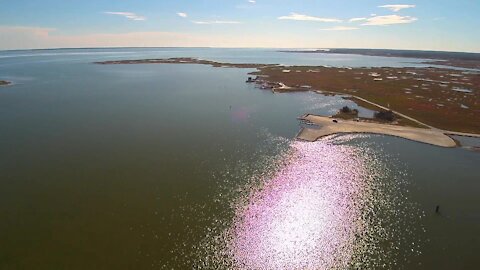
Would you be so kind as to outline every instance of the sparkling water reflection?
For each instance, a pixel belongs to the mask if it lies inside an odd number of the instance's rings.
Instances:
[[[366,147],[347,144],[353,139],[361,138],[365,135],[350,135],[331,138],[313,143],[293,141],[287,154],[283,155],[282,163],[275,168],[272,176],[262,172],[259,183],[248,185],[233,206],[234,216],[217,235],[210,235],[202,247],[209,256],[200,259],[201,268],[226,269],[344,269],[350,267],[393,267],[399,258],[398,251],[412,232],[412,228],[407,224],[408,216],[419,214],[413,205],[406,211],[406,200],[398,190],[401,186],[401,173],[397,172],[400,177],[394,177],[375,154]],[[413,257],[418,247],[418,243],[411,248],[406,257]],[[389,184],[384,178],[392,179],[396,184]],[[404,230],[402,234],[394,233],[400,229]]]
[[[289,164],[261,189],[253,194],[248,205],[239,211],[233,230],[232,255],[240,267],[250,269],[290,269],[319,268],[329,269],[334,266],[346,266],[352,255],[355,235],[362,227],[359,221],[359,207],[355,204],[364,189],[362,178],[362,166],[361,159],[357,158],[348,147],[333,146],[325,142],[312,143],[296,142],[292,145],[295,151]]]

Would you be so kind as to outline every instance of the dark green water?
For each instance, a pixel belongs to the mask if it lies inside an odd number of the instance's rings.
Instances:
[[[12,80],[14,85],[0,88],[0,269],[190,269],[196,266],[198,250],[211,230],[215,230],[226,224],[233,215],[229,203],[238,199],[235,190],[244,188],[250,177],[260,174],[286,150],[300,127],[296,117],[304,113],[331,114],[344,105],[355,106],[350,101],[308,93],[294,94],[273,94],[244,83],[249,69],[225,69],[194,65],[133,65],[103,66],[90,64],[94,60],[105,59],[105,55],[77,55],[9,58],[0,59],[0,79]],[[399,202],[399,215],[388,233],[401,250],[385,252],[385,259],[396,262],[386,268],[425,269],[475,269],[480,263],[478,255],[480,220],[480,154],[462,149],[444,149],[393,138],[377,136],[359,136],[338,143],[371,150],[383,166],[392,170],[384,173],[387,189]],[[434,213],[435,205],[441,205],[441,216]],[[126,58],[115,55],[109,57]]]

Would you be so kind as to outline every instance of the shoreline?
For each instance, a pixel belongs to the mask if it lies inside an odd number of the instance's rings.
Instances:
[[[289,67],[290,73],[282,73],[282,67],[264,67],[250,74],[261,76],[260,83],[276,83],[280,82],[292,88],[292,90],[278,92],[309,91],[350,96],[364,103],[370,103],[383,110],[391,110],[406,119],[420,125],[443,130],[453,130],[460,133],[480,134],[480,73],[460,72],[446,69],[430,68],[336,68],[295,66]]]
[[[391,110],[397,115],[407,120],[404,125],[417,127],[423,126],[429,129],[440,130],[455,130],[447,133],[455,135],[480,137],[480,73],[471,73],[439,68],[392,68],[388,67],[378,68],[337,68],[317,66],[288,66],[257,64],[241,64],[223,63],[193,58],[169,58],[161,59],[122,60],[115,61],[95,62],[97,64],[201,64],[215,67],[238,68],[253,68],[257,70],[248,74],[258,76],[246,82],[254,83],[262,89],[268,89],[274,92],[312,91],[320,94],[329,93],[349,96],[356,101],[369,104],[383,110]]]

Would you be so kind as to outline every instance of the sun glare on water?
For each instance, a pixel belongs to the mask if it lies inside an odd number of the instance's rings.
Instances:
[[[295,153],[288,165],[284,168],[259,191],[253,193],[247,206],[238,212],[231,234],[233,238],[230,248],[235,262],[239,268],[252,269],[329,269],[334,266],[346,265],[352,255],[355,236],[361,229],[358,206],[355,205],[356,199],[363,191],[361,178],[362,174],[361,162],[345,148],[322,143],[309,143],[294,142]]]
[[[297,141],[291,143],[286,159],[271,176],[261,180],[259,185],[249,186],[248,190],[233,208],[234,216],[214,241],[208,240],[206,245],[213,249],[207,254],[215,254],[203,263],[207,268],[220,269],[343,269],[351,267],[366,267],[383,265],[385,261],[395,264],[395,257],[392,253],[399,249],[404,236],[394,235],[399,228],[407,232],[409,228],[398,217],[406,214],[400,206],[405,199],[394,194],[398,193],[398,181],[388,175],[387,171],[372,153],[368,153],[361,147],[343,144],[347,137],[309,143]],[[382,176],[390,179],[393,184],[388,184]],[[384,248],[384,243],[390,243],[388,247]]]

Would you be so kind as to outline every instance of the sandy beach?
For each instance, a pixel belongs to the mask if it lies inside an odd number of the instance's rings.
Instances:
[[[392,125],[364,122],[360,122],[349,120],[336,119],[328,117],[312,115],[304,115],[302,119],[319,126],[319,129],[309,128],[303,128],[297,136],[298,139],[306,141],[315,141],[323,137],[336,134],[347,133],[365,133],[386,135],[398,137],[424,143],[444,147],[456,147],[456,142],[451,138],[439,130],[431,129],[426,129]]]

